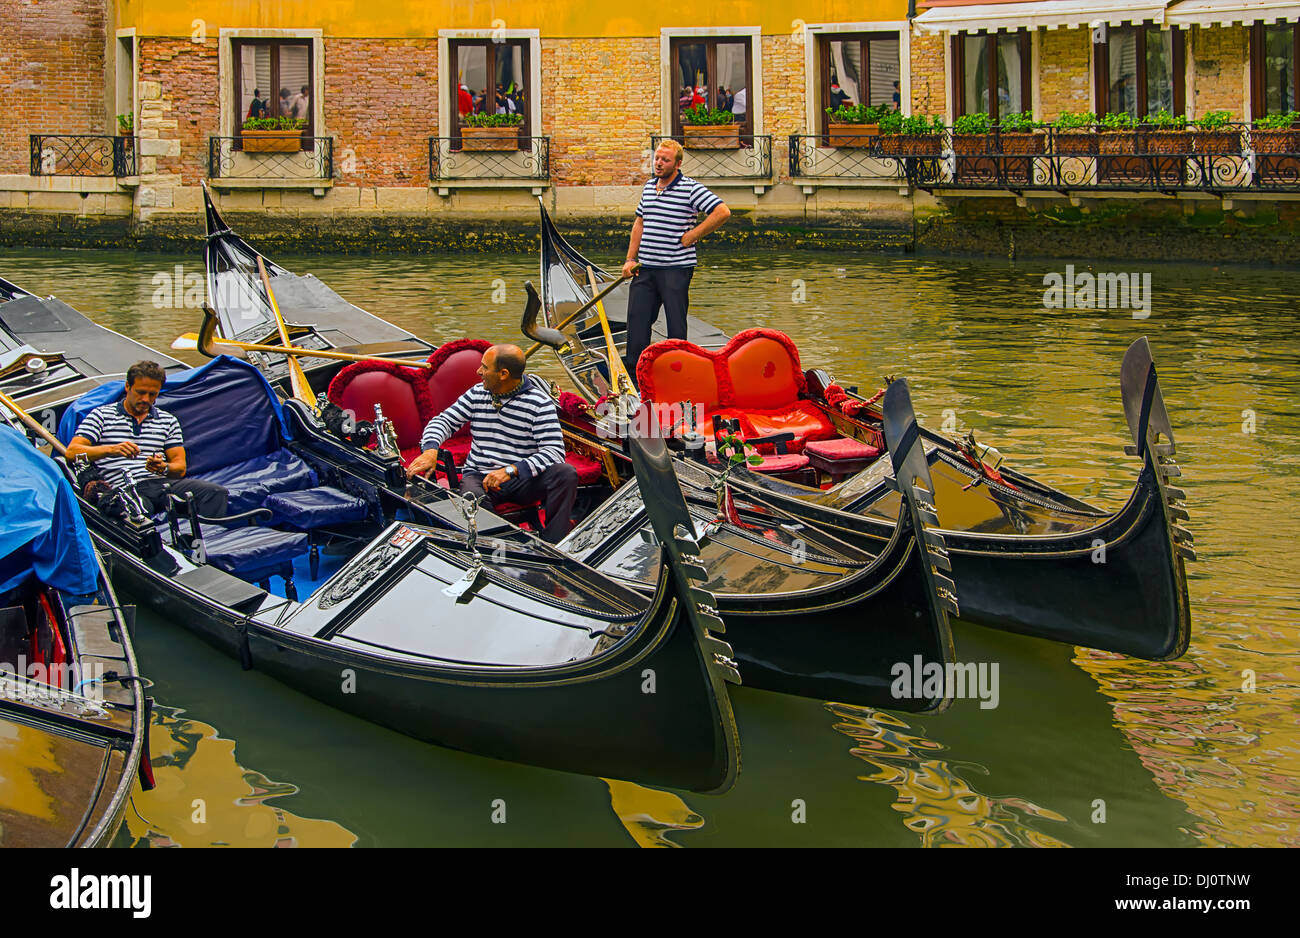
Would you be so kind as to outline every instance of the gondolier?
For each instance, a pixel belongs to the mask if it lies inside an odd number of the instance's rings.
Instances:
[[[185,478],[187,466],[181,427],[175,416],[158,408],[155,403],[166,376],[162,367],[154,361],[139,361],[127,370],[124,396],[121,401],[101,405],[90,411],[78,426],[68,448],[68,459],[83,455],[99,465],[112,483],[131,483],[153,513],[165,511],[165,494],[193,493],[199,515],[210,518],[224,517],[227,512],[227,491],[223,486],[202,480]]]
[[[526,359],[521,349],[513,345],[495,345],[485,350],[478,372],[482,380],[426,425],[421,441],[422,453],[407,466],[407,477],[425,474],[436,467],[439,447],[468,421],[471,428],[472,446],[463,468],[461,494],[488,497],[494,503],[543,501],[546,517],[542,538],[555,544],[568,534],[578,483],[577,471],[565,461],[564,439],[553,399],[542,380],[524,373]]]
[[[687,339],[688,293],[696,262],[695,244],[726,221],[731,213],[725,203],[709,190],[680,171],[684,148],[675,140],[664,140],[654,154],[654,177],[645,184],[636,212],[623,276],[631,276],[638,261],[641,265],[630,285],[627,312],[627,343],[624,363],[635,380],[636,366],[642,352],[650,345],[651,329],[662,305],[666,313],[668,338]],[[695,220],[701,211],[709,214],[698,226]]]

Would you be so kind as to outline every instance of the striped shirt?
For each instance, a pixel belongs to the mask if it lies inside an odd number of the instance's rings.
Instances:
[[[97,406],[85,416],[74,433],[95,445],[114,445],[127,441],[136,443],[140,450],[138,457],[105,457],[96,461],[96,465],[106,472],[111,480],[119,473],[132,483],[162,478],[146,469],[146,459],[153,453],[183,446],[183,438],[180,424],[175,416],[154,405],[143,421],[139,422],[125,411],[122,401]]]
[[[636,258],[642,265],[652,267],[686,267],[696,265],[696,251],[693,245],[689,247],[681,245],[681,237],[695,225],[698,213],[709,213],[723,201],[704,186],[679,171],[671,183],[662,191],[657,191],[657,179],[652,178],[645,185],[635,214],[643,220],[643,232]]]
[[[427,424],[421,439],[422,451],[435,450],[466,423],[471,425],[472,447],[464,465],[464,471],[486,474],[513,464],[517,467],[520,481],[525,481],[552,465],[565,460],[564,440],[554,401],[544,383],[534,375],[524,377],[525,386],[504,401],[499,410],[493,406],[491,393],[480,383],[473,386],[451,405]]]

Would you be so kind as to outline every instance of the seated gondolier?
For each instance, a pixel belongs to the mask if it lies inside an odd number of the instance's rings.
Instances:
[[[576,470],[565,462],[564,440],[554,401],[542,380],[524,373],[526,359],[521,349],[513,345],[494,345],[485,351],[478,372],[482,380],[426,425],[421,441],[422,453],[407,466],[407,477],[426,474],[436,467],[438,448],[467,422],[471,425],[472,445],[463,467],[461,494],[489,497],[493,504],[503,502],[527,503],[535,499],[542,499],[547,520],[541,537],[554,544],[568,534],[579,479]]]
[[[650,345],[651,329],[662,306],[666,314],[668,338],[687,339],[688,290],[696,264],[695,243],[724,223],[731,213],[725,203],[712,192],[680,171],[684,151],[679,142],[665,139],[654,154],[654,176],[643,188],[622,274],[631,277],[638,261],[640,265],[629,287],[627,311],[627,341],[624,364],[634,381],[637,363],[642,352]],[[695,224],[699,212],[709,213],[703,222]]]
[[[162,366],[150,360],[134,363],[127,371],[124,398],[120,401],[101,405],[90,411],[78,426],[67,450],[68,459],[83,455],[103,469],[111,483],[134,483],[136,491],[153,513],[166,510],[165,495],[193,493],[198,514],[206,517],[224,517],[227,511],[227,491],[223,486],[202,480],[184,478],[187,466],[181,427],[176,417],[157,407],[155,403],[166,376]]]

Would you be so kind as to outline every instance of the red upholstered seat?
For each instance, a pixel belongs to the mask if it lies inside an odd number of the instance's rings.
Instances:
[[[809,458],[802,454],[771,454],[762,456],[763,462],[749,466],[752,471],[777,474],[791,472],[806,468],[809,464]]]
[[[742,331],[715,353],[683,340],[670,340],[652,345],[642,355],[637,366],[637,379],[642,399],[668,405],[688,400],[703,407],[703,420],[695,429],[703,435],[712,436],[712,416],[739,417],[743,436],[751,437],[790,432],[795,436],[788,449],[797,454],[808,441],[832,438],[837,434],[827,415],[814,403],[801,397],[807,387],[795,345],[786,334],[775,330],[756,328]],[[760,451],[772,449],[765,444]]]
[[[480,382],[477,370],[484,354],[491,345],[487,340],[466,338],[446,343],[431,353],[427,361],[430,366],[427,372],[430,412],[426,421],[441,413],[469,389]],[[463,465],[470,449],[472,439],[467,425],[458,429],[444,442],[443,447],[451,452],[456,465]]]
[[[399,447],[404,453],[413,448],[418,452],[419,441],[425,425],[430,417],[431,401],[423,369],[403,366],[381,361],[364,361],[347,364],[335,375],[327,390],[329,400],[343,409],[352,411],[358,421],[373,420],[375,403],[381,404],[385,416],[394,422]]]
[[[841,437],[836,439],[815,441],[808,444],[805,451],[810,456],[814,455],[827,459],[876,459],[880,454],[882,450],[850,438]]]
[[[603,477],[604,467],[600,461],[583,454],[567,451],[564,460],[578,472],[578,485],[587,485],[598,483]]]

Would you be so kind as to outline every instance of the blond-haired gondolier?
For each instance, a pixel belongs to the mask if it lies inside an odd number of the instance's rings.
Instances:
[[[680,172],[684,148],[674,140],[664,140],[654,154],[654,177],[645,184],[637,210],[623,275],[630,276],[636,263],[642,264],[631,282],[627,312],[627,341],[625,362],[629,373],[635,378],[636,366],[642,352],[649,346],[652,326],[662,306],[666,313],[668,337],[687,339],[688,293],[696,262],[695,244],[726,221],[731,212],[722,200],[698,182]],[[702,212],[709,213],[703,222],[696,224],[697,215]]]

